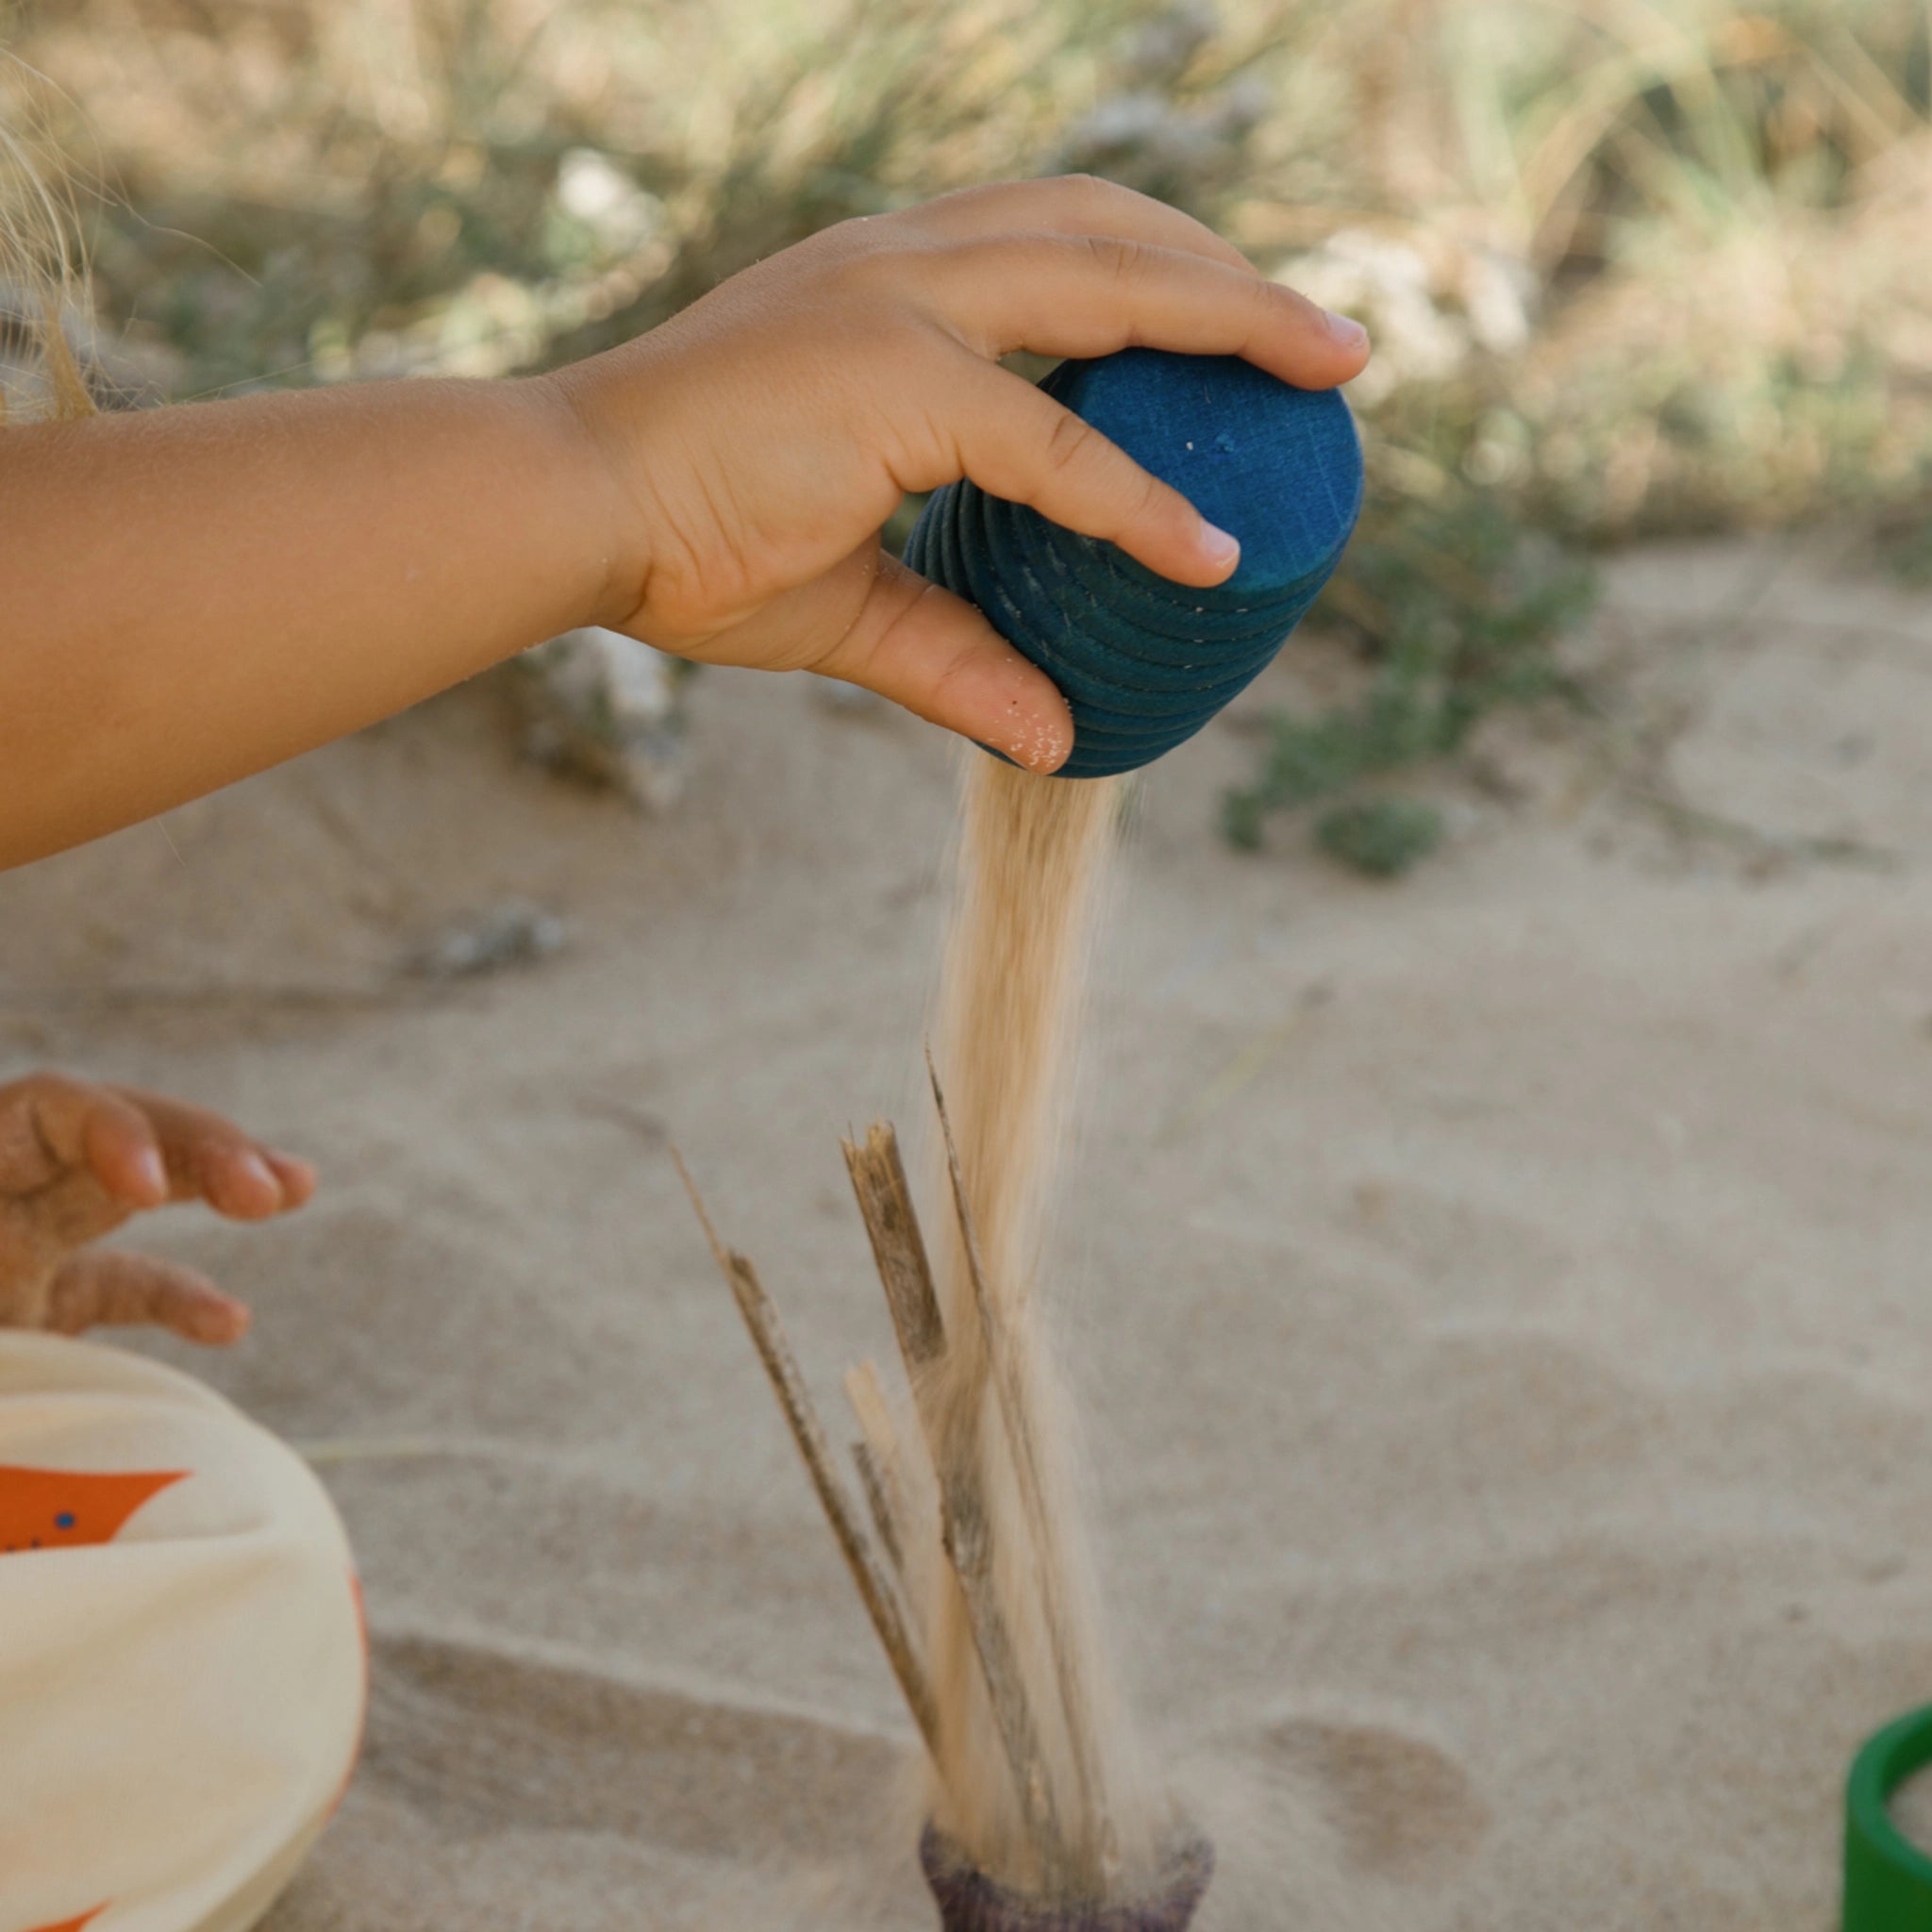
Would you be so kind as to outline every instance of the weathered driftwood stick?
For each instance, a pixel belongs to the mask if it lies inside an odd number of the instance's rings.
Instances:
[[[1114,1842],[1111,1823],[1106,1814],[1104,1782],[1088,1717],[1090,1706],[1082,1658],[1071,1631],[1041,1471],[1032,1405],[1023,1365],[1013,1352],[1011,1332],[993,1306],[941,1083],[928,1048],[926,1058],[931,1088],[941,1130],[965,1264],[1036,1557],[1035,1568],[1063,1713],[1065,1732],[1079,1789],[1083,1815],[1093,1823],[1094,1842],[1105,1850]]]
[[[863,1148],[847,1139],[841,1143],[916,1398],[924,1373],[945,1352],[944,1327],[928,1259],[892,1127],[884,1121],[870,1127]]]
[[[872,1446],[860,1438],[850,1444],[853,1461],[873,1524],[903,1594],[908,1590],[904,1549],[887,1483]]]
[[[993,1572],[993,1540],[974,1474],[951,1463],[940,1479],[942,1544],[959,1586],[1003,1748],[1015,1781],[1027,1831],[1040,1854],[1048,1891],[1058,1889],[1074,1874],[1074,1864],[1050,1781],[1008,1627],[997,1599]]]
[[[891,1408],[875,1365],[868,1358],[848,1370],[843,1383],[862,1438],[853,1445],[853,1456],[879,1537],[903,1584],[907,1584],[906,1553],[909,1507],[905,1489],[903,1454]]]
[[[953,1424],[937,1407],[932,1371],[945,1348],[944,1331],[929,1265],[892,1126],[882,1121],[873,1124],[862,1148],[848,1140],[842,1143],[856,1195],[870,1236],[938,1483],[943,1548],[959,1588],[992,1712],[1029,1835],[1041,1856],[1050,1888],[1066,1880],[1073,1862],[1006,1619],[996,1595],[992,1531],[983,1505],[976,1430]]]
[[[674,1158],[716,1260],[731,1290],[774,1388],[825,1513],[908,1705],[929,1751],[937,1752],[939,1730],[937,1707],[925,1671],[908,1634],[894,1585],[880,1566],[840,1478],[832,1453],[774,1306],[748,1258],[724,1246],[680,1155],[674,1149]]]

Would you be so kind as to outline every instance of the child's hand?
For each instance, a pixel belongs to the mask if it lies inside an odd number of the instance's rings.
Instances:
[[[152,1324],[203,1343],[231,1343],[247,1330],[249,1311],[193,1271],[158,1258],[87,1246],[140,1211],[199,1198],[231,1220],[261,1220],[303,1205],[314,1192],[315,1174],[307,1163],[266,1148],[217,1115],[158,1096],[43,1073],[0,1087],[0,1324],[75,1334],[96,1324]]]
[[[1363,332],[1259,275],[1238,252],[1177,211],[1117,187],[1079,178],[988,188],[829,229],[753,267],[640,341],[557,375],[522,381],[351,384],[7,429],[0,449],[0,581],[7,588],[0,680],[0,867],[24,862],[150,815],[390,714],[561,630],[602,622],[694,659],[817,672],[865,686],[1039,770],[1056,769],[1071,747],[1071,720],[1056,690],[968,606],[891,561],[876,538],[902,497],[965,475],[1189,584],[1221,583],[1236,564],[1185,501],[996,359],[1012,349],[1091,358],[1130,345],[1239,355],[1304,388],[1345,381],[1367,358]]]
[[[1079,176],[973,190],[901,212],[841,224],[743,272],[651,334],[556,377],[589,429],[613,487],[608,623],[665,650],[709,662],[813,671],[872,688],[926,718],[994,745],[1035,769],[1053,770],[1071,750],[1072,724],[1054,686],[968,605],[905,569],[880,549],[876,535],[906,491],[926,491],[961,475],[1083,533],[1110,540],[1163,575],[1206,587],[1229,575],[1237,555],[1183,498],[995,358],[1015,350],[1091,358],[1135,343],[1191,353],[1241,355],[1301,388],[1328,388],[1356,375],[1368,358],[1364,332],[1259,275],[1238,251],[1177,210],[1110,184]]]

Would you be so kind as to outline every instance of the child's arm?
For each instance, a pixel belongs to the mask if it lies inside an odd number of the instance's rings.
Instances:
[[[165,1326],[190,1340],[217,1344],[237,1341],[248,1326],[248,1311],[192,1270],[150,1257],[90,1245],[141,1210],[201,1199],[230,1219],[260,1220],[305,1204],[314,1191],[315,1175],[307,1163],[263,1146],[217,1115],[157,1095],[43,1073],[0,1086],[0,1325],[45,1328],[74,1335],[96,1324]]]
[[[975,190],[900,213],[843,224],[755,266],[638,341],[550,377],[506,383],[407,383],[305,392],[5,431],[0,443],[0,867],[42,855],[158,811],[395,710],[563,628],[597,621],[702,661],[814,671],[871,687],[924,716],[1051,770],[1070,749],[1071,724],[1053,686],[964,603],[923,582],[880,551],[876,533],[903,494],[967,475],[1183,582],[1218,583],[1236,560],[1185,501],[995,359],[1015,349],[1091,358],[1133,343],[1244,357],[1307,388],[1346,380],[1367,358],[1362,332],[1260,276],[1236,251],[1175,210],[1109,185],[1075,178]]]

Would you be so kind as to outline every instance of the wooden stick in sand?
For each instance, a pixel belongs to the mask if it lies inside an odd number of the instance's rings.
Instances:
[[[1032,1407],[1024,1370],[1013,1349],[1011,1333],[993,1307],[941,1084],[928,1047],[926,1061],[969,1280],[1036,1555],[1043,1617],[1052,1652],[1067,1737],[1080,1790],[1083,1815],[1092,1821],[1097,1843],[1110,1851],[1115,1840],[1111,1823],[1105,1811],[1104,1788],[1089,1715],[1088,1687],[1078,1647],[1071,1632],[1041,1477]]]
[[[921,1386],[945,1351],[944,1326],[923,1239],[892,1126],[884,1121],[874,1123],[863,1147],[844,1139],[841,1145],[917,1403]]]
[[[731,1290],[774,1390],[826,1515],[908,1707],[929,1751],[938,1753],[938,1710],[925,1671],[914,1650],[892,1580],[882,1569],[846,1494],[827,1441],[775,1308],[749,1259],[723,1245],[681,1156],[673,1148],[674,1158],[713,1255]]]
[[[903,1585],[907,1579],[905,1553],[909,1507],[903,1482],[903,1451],[876,1365],[869,1358],[847,1370],[844,1388],[862,1436],[853,1446],[853,1456],[878,1536]]]
[[[993,1584],[993,1531],[984,1509],[974,1441],[936,1410],[934,1371],[945,1352],[944,1326],[895,1135],[889,1122],[873,1124],[862,1147],[848,1140],[841,1143],[860,1211],[865,1221],[939,1485],[942,1546],[958,1581],[994,1719],[1029,1834],[1041,1855],[1050,1890],[1073,1871],[1073,1857],[1049,1781],[1013,1644]]]

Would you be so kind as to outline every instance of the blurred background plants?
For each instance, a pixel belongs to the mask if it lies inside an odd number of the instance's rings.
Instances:
[[[1252,781],[1226,799],[1228,835],[1254,845],[1276,811],[1307,817],[1325,849],[1376,873],[1399,870],[1434,841],[1422,806],[1378,793],[1391,773],[1456,755],[1483,716],[1504,707],[1591,705],[1559,641],[1589,601],[1589,551],[1641,535],[1858,517],[1904,572],[1932,574],[1932,3],[1912,0],[0,0],[0,39],[44,79],[15,76],[82,179],[106,381],[137,398],[432,371],[486,375],[546,366],[653,325],[739,267],[826,224],[989,178],[1082,167],[1162,195],[1213,223],[1270,271],[1372,325],[1378,355],[1353,394],[1368,428],[1372,513],[1312,622],[1357,668],[1350,694],[1274,718]]]

